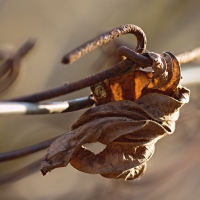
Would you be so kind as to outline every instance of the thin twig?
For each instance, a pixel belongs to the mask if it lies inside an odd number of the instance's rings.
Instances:
[[[54,114],[59,113],[70,112],[74,111],[93,106],[94,105],[94,101],[91,95],[86,97],[84,97],[72,100],[59,102],[55,102],[39,104],[34,103],[20,102],[0,102],[0,115],[17,114],[29,115],[30,114]]]
[[[0,176],[0,185],[5,184],[6,184],[17,181],[34,173],[35,172],[39,171],[41,160],[40,158],[39,160],[35,161],[28,165],[18,170],[11,173],[10,173],[3,175]]]
[[[0,162],[3,162],[11,160],[20,158],[28,155],[42,150],[48,148],[53,141],[60,136],[62,135],[60,135],[55,137],[54,137],[39,143],[26,147],[12,151],[3,153],[0,154]]]

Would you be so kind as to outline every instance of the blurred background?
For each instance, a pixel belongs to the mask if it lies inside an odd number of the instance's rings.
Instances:
[[[147,35],[147,50],[159,53],[169,50],[175,54],[181,53],[194,48],[200,45],[200,0],[161,0],[146,1],[142,0],[112,0],[87,0],[83,1],[73,0],[46,1],[42,0],[27,1],[23,0],[0,0],[0,47],[12,45],[17,49],[29,36],[37,39],[36,47],[22,60],[22,69],[16,82],[7,90],[0,94],[0,99],[6,99],[45,90],[62,85],[65,82],[72,82],[97,72],[104,66],[94,66],[95,62],[102,53],[100,49],[95,50],[69,66],[61,64],[62,56],[76,47],[99,34],[124,24],[130,23],[140,26]],[[180,118],[175,133],[163,139],[156,144],[156,150],[154,155],[148,163],[147,172],[141,180],[132,181],[114,180],[105,179],[99,175],[91,175],[82,173],[69,166],[55,170],[43,178],[38,166],[33,166],[32,173],[22,179],[10,181],[5,183],[1,182],[0,189],[0,199],[46,199],[50,200],[57,199],[88,199],[161,199],[165,200],[170,199],[182,200],[186,199],[195,200],[199,199],[200,193],[199,187],[200,183],[200,160],[199,156],[200,148],[200,130],[199,119],[200,115],[199,92],[199,86],[200,60],[182,66],[183,85],[191,89],[191,102],[182,108]],[[48,115],[26,116],[0,116],[0,152],[5,152],[28,146],[68,131],[71,125],[84,110],[71,113]],[[43,157],[46,151],[42,151],[24,158],[0,163],[0,178],[25,166]],[[90,95],[90,89],[89,88],[58,98],[52,100],[65,100]],[[121,42],[134,46],[136,42],[134,35],[127,35],[120,38]]]

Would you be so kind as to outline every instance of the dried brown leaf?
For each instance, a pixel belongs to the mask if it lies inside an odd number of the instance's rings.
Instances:
[[[189,102],[189,91],[179,85],[180,77],[180,67],[176,58],[170,53],[164,53],[162,56],[154,53],[148,53],[149,57],[153,60],[152,72],[147,72],[139,70],[133,71],[122,76],[107,80],[93,86],[92,90],[94,94],[97,106],[86,111],[72,126],[72,130],[66,133],[54,141],[48,149],[45,157],[41,165],[41,170],[43,175],[55,168],[67,166],[69,163],[75,168],[81,171],[92,174],[100,174],[105,177],[118,179],[119,178],[130,180],[141,177],[144,173],[146,169],[147,161],[150,159],[154,152],[155,143],[164,136],[173,133],[175,129],[175,122],[179,116],[179,110],[183,104]],[[106,145],[105,149],[99,153],[95,154],[84,147],[85,143],[99,142]]]
[[[81,171],[93,174],[100,174],[105,177],[114,178],[118,178],[133,179],[144,173],[144,165],[150,158],[153,155],[155,142],[167,134],[171,134],[174,130],[174,121],[176,121],[178,117],[178,109],[182,106],[182,102],[166,95],[155,93],[151,93],[145,95],[134,102],[125,100],[113,102],[95,107],[90,109],[83,114],[72,127],[73,130],[63,135],[54,142],[51,145],[42,163],[42,172],[45,174],[55,168],[67,166],[69,162],[77,169]],[[107,145],[103,151],[96,155],[83,147],[84,144],[93,142],[100,142]],[[160,104],[156,103],[158,99]]]

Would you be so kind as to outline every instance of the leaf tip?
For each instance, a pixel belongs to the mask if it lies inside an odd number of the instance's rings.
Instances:
[[[44,176],[49,172],[44,168],[43,168],[40,170],[43,176]]]

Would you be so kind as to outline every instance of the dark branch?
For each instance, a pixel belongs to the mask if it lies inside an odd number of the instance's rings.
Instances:
[[[51,143],[57,138],[61,135],[54,137],[50,139],[44,141],[27,147],[12,151],[3,153],[0,154],[0,162],[3,162],[19,158],[23,157],[28,155],[42,150],[48,148]]]
[[[40,159],[36,161],[35,161],[28,165],[18,170],[11,173],[10,173],[3,175],[0,176],[0,185],[5,184],[6,184],[17,181],[32,174],[37,171],[39,171],[41,159]]]

